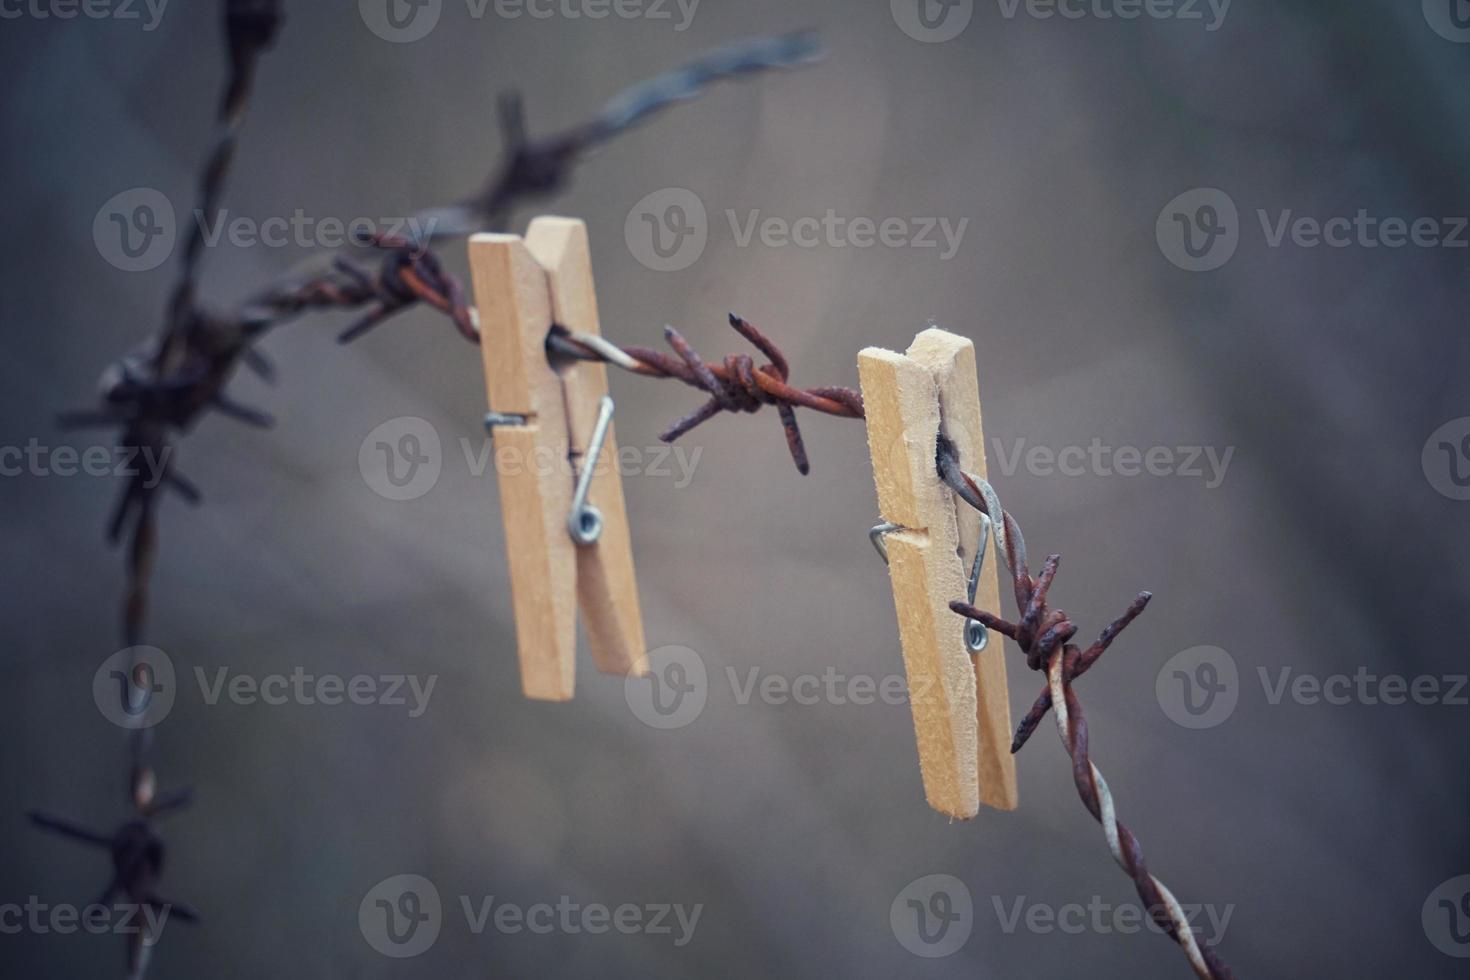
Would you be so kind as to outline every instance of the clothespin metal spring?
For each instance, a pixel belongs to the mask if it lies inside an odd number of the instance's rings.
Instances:
[[[981,512],[981,531],[978,545],[967,584],[968,603],[973,605],[977,594],[981,571],[990,536],[992,523],[988,515]],[[972,653],[978,653],[984,650],[988,643],[988,631],[984,624],[972,618],[966,618],[964,640],[967,649]],[[884,535],[900,529],[900,525],[889,522],[882,522],[869,529],[869,540],[886,565],[889,561]]]
[[[596,464],[601,453],[614,412],[614,403],[612,397],[604,394],[599,403],[599,411],[577,481],[567,522],[568,529],[573,541],[580,546],[589,546],[600,538],[603,527],[603,517],[599,509],[586,502]]]

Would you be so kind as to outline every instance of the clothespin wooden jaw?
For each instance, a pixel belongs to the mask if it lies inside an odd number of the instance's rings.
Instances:
[[[969,571],[981,537],[982,517],[952,493],[936,471],[937,438],[941,430],[954,445],[964,468],[983,477],[986,469],[974,345],[970,340],[933,327],[920,333],[904,355],[874,347],[859,352],[859,371],[881,518],[895,527],[884,535],[926,798],[933,809],[959,819],[976,816],[980,803],[1005,811],[1017,807],[1016,767],[1009,751],[1010,716],[1002,637],[992,631],[980,651],[972,655],[964,640],[965,621],[949,609],[949,601],[966,596]],[[981,568],[975,603],[982,608],[999,609],[998,555],[992,546]]]
[[[579,219],[538,217],[524,236],[477,233],[469,241],[469,259],[479,315],[482,353],[493,428],[494,457],[502,503],[523,691],[530,699],[569,700],[574,694],[576,614],[579,605],[594,664],[605,673],[640,676],[647,672],[647,657],[615,438],[609,421],[598,457],[587,458],[600,413],[608,411],[606,366],[598,362],[576,361],[552,366],[545,342],[554,324],[584,334],[599,335],[600,329],[586,228]],[[569,530],[576,484],[585,467],[593,467],[587,501],[601,517],[601,531],[593,543],[577,543]]]

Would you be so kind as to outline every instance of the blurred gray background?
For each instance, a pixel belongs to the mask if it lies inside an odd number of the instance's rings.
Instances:
[[[1444,12],[1411,3],[1238,2],[1218,18],[1044,18],[983,2],[956,38],[929,44],[903,32],[887,2],[709,1],[671,19],[482,17],[449,0],[434,31],[410,44],[380,39],[351,4],[289,3],[285,34],[265,59],[225,205],[236,216],[390,217],[472,193],[498,160],[493,96],[519,87],[536,134],[579,122],[619,88],[736,37],[815,26],[831,51],[820,66],[723,86],[612,143],[542,210],[588,221],[605,334],[655,346],[667,321],[711,358],[745,346],[724,323],[736,309],[783,344],[799,384],[856,384],[855,352],[872,343],[900,349],[931,320],[977,341],[992,478],[1040,557],[1065,554],[1055,597],[1090,636],[1145,587],[1155,603],[1079,687],[1092,726],[1093,752],[1155,871],[1184,900],[1230,916],[1220,948],[1240,976],[1463,976],[1466,949],[1431,892],[1469,870],[1466,706],[1302,703],[1269,697],[1258,674],[1462,676],[1467,514],[1432,432],[1469,412],[1465,248],[1271,245],[1258,216],[1466,216],[1466,59]],[[630,712],[621,683],[580,662],[576,701],[545,705],[520,698],[496,483],[466,466],[459,439],[482,445],[480,356],[438,316],[414,311],[345,350],[332,340],[345,317],[308,318],[267,338],[281,377],[273,390],[242,374],[233,391],[280,417],[272,434],[211,416],[180,444],[178,464],[207,494],[201,510],[166,501],[149,636],[186,678],[153,756],[164,786],[195,785],[197,805],[168,824],[167,894],[203,909],[204,924],[168,926],[154,977],[641,976],[1181,977],[1189,968],[1170,941],[1108,929],[1006,928],[1012,910],[1137,902],[1078,797],[1050,721],[1019,757],[1022,809],[954,825],[925,807],[905,706],[740,702],[727,674],[888,676],[901,671],[889,583],[865,536],[876,509],[862,424],[801,413],[814,470],[804,479],[789,465],[774,412],[715,419],[680,444],[699,458],[691,481],[644,473],[625,480],[649,642],[696,650],[709,670],[708,705],[686,728],[655,731]],[[100,369],[159,325],[175,264],[131,274],[104,262],[90,232],[99,207],[120,190],[151,186],[187,211],[224,71],[216,4],[173,4],[159,22],[21,17],[0,24],[5,202],[0,444],[88,447],[108,437],[57,433],[55,412],[90,403]],[[0,479],[6,660],[0,902],[89,903],[103,888],[107,859],[27,827],[23,811],[38,806],[105,828],[125,820],[126,739],[92,704],[92,673],[116,647],[123,558],[101,540],[114,480],[25,474]],[[214,672],[438,675],[430,709],[205,704],[193,668]],[[459,897],[527,906],[565,896],[580,904],[703,904],[695,936],[473,933]],[[740,246],[724,213],[969,220],[960,249]],[[1234,448],[1224,480],[1001,468],[995,448],[1089,446]],[[358,905],[375,883],[405,872],[429,877],[446,905],[440,939],[417,959],[383,958],[359,932]],[[384,500],[363,479],[357,452],[370,430],[402,415],[428,419],[444,444],[439,482],[415,501]],[[1191,188],[1220,188],[1239,209],[1237,252],[1213,272],[1187,272],[1168,261],[1154,233],[1164,205]],[[696,263],[669,274],[642,265],[623,234],[630,208],[669,186],[691,189],[709,210],[708,244]],[[952,874],[972,895],[973,931],[952,957],[918,958],[896,938],[889,907],[912,880]],[[1228,650],[1239,670],[1234,713],[1198,731],[1172,722],[1155,685],[1176,654],[1204,644]],[[108,977],[123,972],[117,937],[0,935],[0,974]],[[702,396],[684,387],[613,373],[619,442],[640,449]],[[219,246],[207,257],[206,298],[230,303],[303,258],[303,249]],[[1042,684],[1010,649],[1011,697],[1018,718]]]

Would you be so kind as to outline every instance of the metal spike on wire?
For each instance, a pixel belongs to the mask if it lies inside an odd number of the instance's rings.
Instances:
[[[185,789],[162,795],[157,793],[154,772],[145,766],[135,766],[131,774],[131,800],[136,816],[109,834],[99,832],[65,818],[34,811],[28,814],[34,826],[81,844],[108,850],[113,866],[112,877],[95,903],[110,908],[122,898],[138,913],[127,947],[127,975],[130,980],[140,980],[146,970],[152,950],[169,920],[195,923],[200,919],[194,907],[163,898],[157,888],[165,863],[166,845],[154,828],[154,821],[172,812],[186,808],[192,799],[192,791]]]
[[[1117,818],[1114,800],[1103,774],[1090,760],[1088,731],[1082,706],[1072,686],[1076,678],[1089,669],[1129,623],[1143,611],[1152,595],[1140,592],[1121,617],[1112,622],[1086,651],[1069,642],[1079,630],[1062,610],[1050,607],[1049,592],[1059,567],[1060,555],[1049,555],[1036,578],[1030,575],[1023,536],[1012,515],[1001,507],[997,494],[986,481],[961,469],[953,445],[940,435],[937,463],[940,475],[959,497],[989,517],[996,530],[997,543],[1012,577],[1019,618],[1014,624],[959,599],[949,603],[953,611],[1013,639],[1026,655],[1029,668],[1047,673],[1047,687],[1019,726],[1011,751],[1019,751],[1049,709],[1054,709],[1060,737],[1072,760],[1074,780],[1084,805],[1103,828],[1111,855],[1133,880],[1138,894],[1157,925],[1181,947],[1196,975],[1204,980],[1229,980],[1233,975],[1213,947],[1199,942],[1183,908],[1169,889],[1149,872],[1138,839]]]

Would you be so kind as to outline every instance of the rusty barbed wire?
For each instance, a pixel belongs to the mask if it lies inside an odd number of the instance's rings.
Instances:
[[[339,252],[322,268],[293,271],[230,312],[213,311],[198,300],[198,281],[205,243],[199,222],[188,238],[162,332],[112,365],[102,378],[102,406],[61,416],[66,427],[121,426],[120,450],[152,454],[163,474],[155,485],[140,473],[125,484],[108,523],[108,537],[116,543],[129,531],[128,577],[123,608],[123,636],[130,647],[142,642],[156,541],[159,491],[170,490],[192,504],[201,500],[199,489],[172,465],[173,440],[211,410],[257,427],[273,424],[267,413],[233,402],[224,389],[240,364],[270,381],[275,369],[254,346],[268,331],[309,312],[357,312],[360,316],[338,336],[346,344],[407,309],[423,304],[447,316],[465,339],[479,343],[478,327],[463,289],[431,249],[437,241],[506,225],[518,204],[561,191],[587,152],[667,107],[694,97],[718,80],[807,63],[821,54],[814,35],[792,34],[738,43],[623,91],[590,121],[541,140],[527,137],[521,96],[511,91],[498,101],[503,162],[482,193],[458,204],[419,212],[424,238],[380,235],[353,244],[382,255],[376,266]],[[1090,667],[1149,602],[1145,592],[1084,652],[1069,642],[1077,629],[1046,601],[1060,558],[1051,555],[1038,578],[1030,577],[1020,530],[986,483],[969,478],[941,442],[940,473],[963,499],[989,515],[1002,514],[994,533],[1013,575],[1020,620],[1014,625],[957,600],[954,610],[1018,641],[1032,668],[1046,671],[1049,684],[1018,727],[1012,751],[1018,751],[1053,707],[1083,801],[1104,828],[1111,850],[1162,927],[1182,946],[1200,977],[1231,977],[1211,947],[1199,947],[1173,894],[1148,872],[1136,838],[1117,821],[1106,781],[1090,760],[1085,716],[1070,684]],[[793,387],[788,360],[775,343],[751,323],[731,313],[728,323],[768,360],[758,366],[749,354],[732,354],[708,364],[673,326],[663,332],[673,354],[638,346],[622,347],[557,326],[547,340],[548,356],[601,361],[647,377],[676,379],[709,395],[704,403],[659,435],[670,442],[720,414],[776,408],[793,462],[803,475],[811,468],[795,412],[800,407],[842,418],[864,418],[863,397],[850,387]],[[153,770],[143,762],[152,738],[146,729],[133,732],[130,780],[135,817],[108,836],[40,811],[29,814],[38,827],[111,852],[114,873],[102,901],[122,896],[185,921],[198,919],[193,908],[161,899],[157,887],[167,849],[153,821],[189,804],[189,790],[158,797]],[[283,19],[279,0],[226,0],[224,7],[230,68],[217,118],[218,136],[199,179],[199,212],[214,213],[223,194],[248,104],[259,56],[275,41]],[[141,979],[158,936],[140,933],[129,940],[128,976]]]
[[[757,368],[749,354],[728,354],[719,365],[707,364],[674,326],[665,326],[663,335],[678,357],[642,346],[617,347],[606,341],[577,334],[558,326],[547,340],[548,353],[579,359],[602,361],[646,377],[675,378],[712,396],[693,412],[677,420],[658,437],[668,443],[722,412],[755,412],[765,405],[776,406],[792,459],[801,474],[808,474],[810,465],[795,414],[797,406],[843,418],[864,418],[862,394],[852,388],[831,386],[801,389],[788,384],[789,362],[778,346],[754,325],[732,312],[728,317],[729,325],[770,360]]]
[[[1104,830],[1109,849],[1118,865],[1132,878],[1137,893],[1157,925],[1182,948],[1196,975],[1204,980],[1230,980],[1234,976],[1212,946],[1198,942],[1185,912],[1170,890],[1149,872],[1137,837],[1117,819],[1113,797],[1102,772],[1090,761],[1088,729],[1083,709],[1071,684],[1093,665],[1119,635],[1147,606],[1152,594],[1142,591],[1085,651],[1070,642],[1079,630],[1062,610],[1050,607],[1049,592],[1059,568],[1060,554],[1049,555],[1037,576],[1031,577],[1021,530],[987,482],[962,470],[954,444],[940,434],[936,461],[941,478],[961,499],[991,519],[999,548],[1011,573],[1019,619],[1014,624],[959,599],[950,602],[951,610],[968,619],[973,619],[1015,641],[1027,658],[1029,668],[1047,673],[1047,688],[1020,724],[1011,751],[1018,751],[1050,708],[1054,708],[1060,737],[1072,760],[1074,781],[1083,803]]]
[[[162,898],[157,887],[165,865],[166,845],[154,826],[155,820],[189,806],[193,792],[187,788],[159,795],[153,770],[145,766],[134,766],[130,779],[130,800],[136,816],[109,834],[96,831],[76,822],[35,810],[27,814],[35,826],[78,843],[109,850],[113,868],[112,876],[95,904],[111,907],[118,898],[126,898],[134,910],[147,910],[143,919],[128,936],[127,969],[128,980],[142,980],[152,951],[160,938],[162,928],[171,918],[188,923],[199,922],[199,914],[192,906]]]
[[[349,343],[398,313],[422,304],[445,314],[467,340],[479,343],[474,313],[458,280],[447,272],[430,246],[445,238],[503,226],[520,203],[556,193],[569,184],[574,169],[590,150],[676,103],[693,98],[720,80],[810,63],[823,55],[815,34],[804,32],[738,42],[620,92],[589,122],[543,139],[528,138],[520,94],[508,92],[499,99],[503,162],[483,193],[457,205],[422,212],[418,226],[428,229],[424,240],[382,234],[352,244],[383,255],[375,268],[346,254],[335,254],[325,268],[296,270],[262,289],[237,309],[219,312],[199,301],[199,278],[206,244],[203,222],[196,219],[186,241],[160,333],[109,366],[100,379],[100,407],[60,414],[63,429],[119,427],[118,450],[135,458],[146,453],[156,465],[127,478],[107,522],[107,539],[115,545],[127,536],[127,578],[122,606],[122,635],[127,648],[140,645],[146,626],[149,585],[158,547],[157,510],[162,491],[172,491],[193,505],[203,498],[197,486],[174,467],[174,442],[211,410],[256,427],[271,427],[269,414],[233,401],[224,390],[240,364],[270,382],[275,368],[254,346],[268,331],[308,312],[362,312],[338,339]],[[229,67],[216,118],[217,135],[198,179],[196,214],[215,214],[224,194],[261,56],[275,41],[284,19],[280,0],[222,0]],[[115,877],[103,900],[122,894],[139,904],[159,905],[155,888],[166,848],[149,820],[187,803],[187,793],[155,801],[153,772],[144,761],[153,739],[150,728],[130,733],[130,769],[137,817],[108,838],[56,817],[32,813],[36,825],[82,842],[111,848]],[[129,944],[128,977],[142,978],[157,937],[138,935]],[[193,920],[190,908],[165,902],[180,919]]]
[[[816,35],[801,32],[737,42],[621,92],[592,121],[540,140],[527,137],[519,94],[509,93],[500,102],[504,162],[484,192],[460,204],[419,212],[417,226],[428,230],[423,240],[383,234],[354,244],[385,253],[376,270],[347,255],[335,254],[324,269],[295,271],[258,292],[239,309],[228,313],[212,312],[197,301],[197,280],[205,239],[200,221],[188,238],[164,333],[109,367],[102,380],[102,408],[62,414],[60,421],[67,428],[122,425],[121,450],[150,453],[161,461],[163,478],[154,485],[141,472],[125,485],[109,523],[109,540],[119,541],[131,523],[128,594],[124,604],[124,635],[132,645],[142,637],[148,586],[156,544],[155,512],[160,489],[173,490],[190,503],[198,503],[202,493],[173,466],[171,434],[189,430],[209,409],[261,428],[273,423],[268,414],[233,402],[223,390],[240,363],[270,381],[275,370],[253,346],[266,332],[307,312],[367,310],[338,337],[348,343],[400,312],[422,303],[448,316],[465,339],[479,343],[474,313],[458,280],[446,271],[431,246],[442,239],[496,227],[521,203],[555,193],[569,184],[573,169],[590,150],[674,104],[689,100],[720,80],[811,63],[823,55]],[[232,68],[218,118],[221,133],[200,178],[200,213],[211,214],[220,201],[249,97],[257,57],[279,32],[281,10],[274,0],[227,0],[227,32]]]

